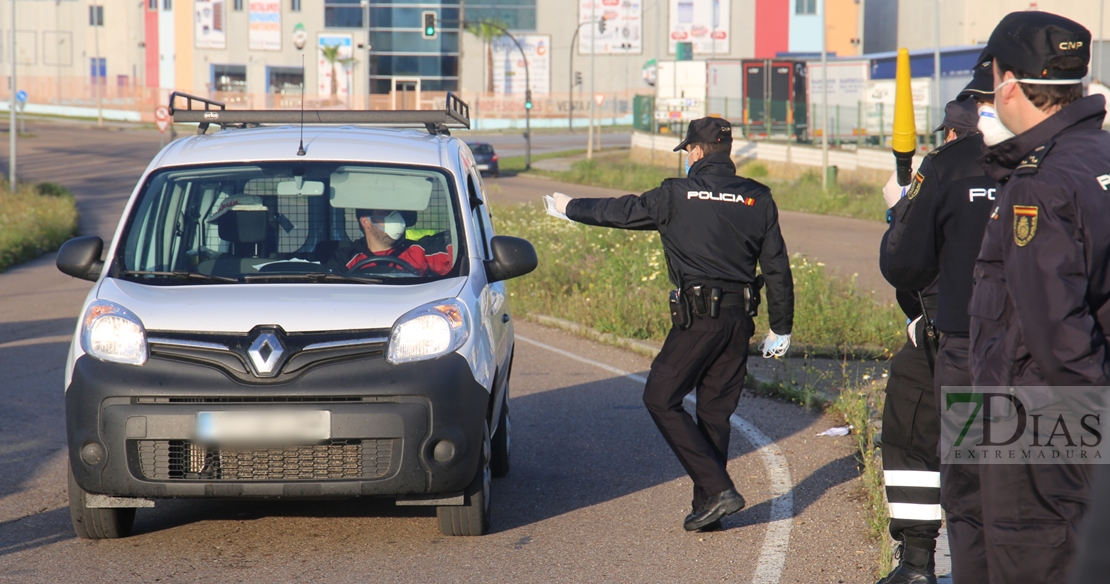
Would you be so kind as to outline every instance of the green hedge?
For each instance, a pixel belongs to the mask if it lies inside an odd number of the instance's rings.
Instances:
[[[74,198],[67,189],[54,183],[40,183],[36,185],[22,185],[13,193],[6,184],[0,189],[0,271],[58,249],[62,243],[76,234],[78,215]]]

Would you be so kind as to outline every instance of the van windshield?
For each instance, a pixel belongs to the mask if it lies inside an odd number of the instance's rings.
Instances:
[[[449,176],[441,170],[407,167],[305,162],[295,163],[208,166],[164,170],[151,176],[125,227],[114,275],[154,284],[248,283],[257,282],[348,282],[408,284],[455,276],[465,269],[459,255],[465,254],[456,195]]]

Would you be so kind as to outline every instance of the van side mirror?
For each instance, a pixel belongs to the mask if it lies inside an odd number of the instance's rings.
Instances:
[[[100,260],[103,249],[103,240],[97,236],[83,236],[68,240],[61,246],[56,259],[56,265],[61,272],[70,276],[96,282],[99,278],[105,262]]]
[[[487,278],[490,283],[518,277],[532,272],[538,266],[538,259],[533,245],[525,239],[507,236],[496,236],[491,239],[491,248],[493,259],[485,262]]]

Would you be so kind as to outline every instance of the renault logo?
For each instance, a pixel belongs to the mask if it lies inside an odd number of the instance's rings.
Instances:
[[[268,375],[272,373],[275,366],[279,361],[284,352],[284,348],[279,339],[274,333],[268,331],[264,331],[257,337],[248,350],[248,354],[256,371],[261,375]]]

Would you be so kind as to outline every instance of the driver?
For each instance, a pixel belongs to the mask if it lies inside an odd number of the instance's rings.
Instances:
[[[387,266],[403,272],[411,272],[410,265],[421,276],[446,274],[452,267],[452,249],[445,233],[422,238],[419,243],[404,238],[407,223],[401,212],[394,210],[377,210],[357,209],[356,216],[364,237],[354,242],[339,244],[332,263],[350,270],[359,266]],[[366,261],[381,257],[380,261]],[[402,260],[397,263],[390,259]]]

